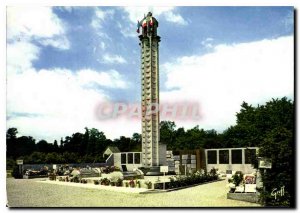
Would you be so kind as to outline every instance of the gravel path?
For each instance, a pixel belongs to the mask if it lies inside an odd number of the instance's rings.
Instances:
[[[24,179],[16,180],[12,178],[7,178],[7,192],[8,206],[13,207],[251,207],[260,206],[257,204],[226,199],[226,181],[221,181],[166,193],[145,194],[141,194],[122,192],[118,192],[89,188],[85,188],[61,185],[42,183],[35,179],[28,180]]]

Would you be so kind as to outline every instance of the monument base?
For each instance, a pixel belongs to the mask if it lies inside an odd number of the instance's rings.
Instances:
[[[150,167],[150,169],[146,174],[146,176],[162,176],[165,175],[161,172],[160,171],[160,167],[158,166],[152,166],[154,167]]]

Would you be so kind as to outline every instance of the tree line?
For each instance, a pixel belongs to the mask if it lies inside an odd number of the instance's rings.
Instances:
[[[293,132],[294,118],[294,103],[285,97],[281,99],[273,99],[264,105],[252,106],[246,103],[242,103],[240,111],[236,115],[236,125],[231,126],[221,133],[213,129],[209,130],[205,130],[198,125],[190,129],[186,129],[183,127],[176,128],[175,122],[171,121],[160,121],[160,142],[166,144],[168,150],[189,150],[201,148],[221,148],[244,147],[252,147],[259,146],[270,133],[273,130],[277,128],[283,128],[290,132]],[[77,132],[71,135],[60,139],[60,141],[54,140],[52,143],[45,140],[36,141],[32,136],[23,136],[17,137],[18,131],[16,128],[9,128],[6,133],[7,143],[7,159],[15,160],[22,157],[26,160],[26,163],[39,163],[80,162],[104,162],[102,155],[107,146],[117,146],[121,152],[136,151],[141,151],[141,134],[135,133],[130,137],[120,136],[122,137],[113,140],[106,138],[105,133],[95,128],[90,129],[86,127],[84,133]]]
[[[122,136],[120,138],[113,140],[107,139],[104,133],[95,128],[85,128],[85,132],[83,133],[78,132],[61,139],[58,143],[55,139],[53,143],[50,143],[45,140],[36,141],[32,136],[23,136],[17,137],[18,132],[17,128],[9,128],[6,133],[7,145],[7,167],[11,167],[14,163],[16,159],[23,159],[25,163],[31,164],[40,163],[82,163],[105,162],[105,159],[102,155],[107,146],[117,146],[122,152],[135,151],[141,151],[141,135],[137,133],[134,133],[131,138]]]

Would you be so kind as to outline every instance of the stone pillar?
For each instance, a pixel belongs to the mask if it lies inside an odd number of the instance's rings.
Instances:
[[[245,149],[243,147],[242,152],[242,163],[244,166],[245,162]]]
[[[232,165],[232,151],[231,153],[232,149],[229,149],[229,165]]]
[[[153,15],[148,13],[147,17],[144,18],[141,22],[142,30],[142,34],[139,36],[141,49],[141,75],[142,88],[141,86],[142,94],[141,102],[142,112],[142,165],[146,167],[160,166],[160,159],[166,158],[166,153],[159,153],[160,147],[159,140],[160,142],[159,129],[159,47],[160,38],[157,34],[158,21],[152,16]]]

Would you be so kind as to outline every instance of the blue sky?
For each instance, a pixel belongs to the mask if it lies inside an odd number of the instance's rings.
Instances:
[[[127,120],[111,121],[100,121],[95,118],[93,111],[99,101],[111,101],[140,102],[140,49],[136,29],[136,21],[150,10],[159,21],[160,49],[160,83],[161,101],[197,100],[200,104],[204,119],[200,121],[176,121],[177,125],[189,128],[198,124],[201,128],[222,131],[235,123],[235,114],[244,100],[252,104],[264,103],[274,97],[293,96],[293,35],[294,31],[293,7],[136,7],[8,7],[7,13],[7,127],[18,127],[20,134],[33,136],[39,139],[45,138],[51,142],[55,139],[83,130],[85,126],[98,128],[112,139],[122,135],[131,136],[133,132],[140,132],[140,122]],[[125,125],[129,128],[116,128],[115,125]]]

